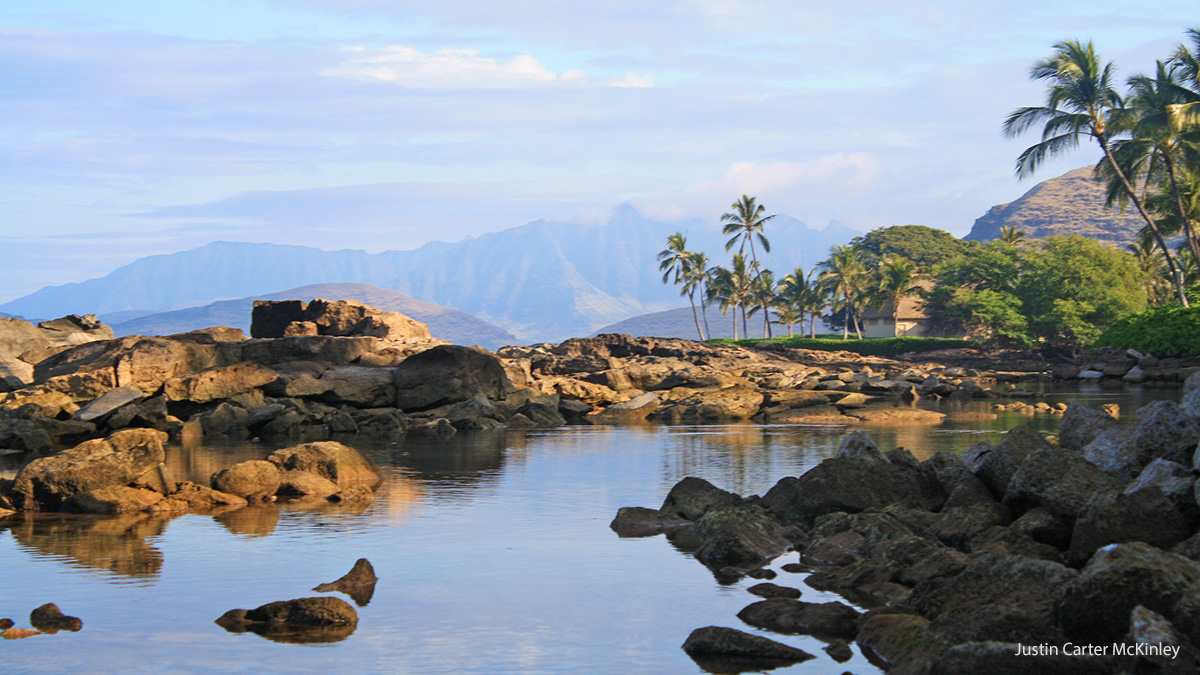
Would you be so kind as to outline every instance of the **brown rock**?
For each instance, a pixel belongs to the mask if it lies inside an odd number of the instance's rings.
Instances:
[[[382,475],[373,462],[359,451],[334,441],[325,441],[302,444],[279,450],[268,456],[267,461],[277,466],[282,470],[288,470],[314,473],[330,481],[341,488],[357,483],[376,483],[382,480]]]
[[[33,610],[30,616],[30,624],[44,633],[55,633],[61,630],[76,632],[82,628],[82,621],[78,618],[64,615],[54,603],[48,603]]]
[[[260,500],[275,495],[281,484],[280,470],[276,464],[262,460],[251,460],[241,462],[214,474],[211,479],[212,489],[245,498],[251,502]]]
[[[169,401],[188,401],[199,403],[231,398],[268,384],[276,380],[278,376],[272,369],[250,362],[241,362],[234,365],[212,368],[193,375],[168,379],[164,384],[164,394]]]
[[[91,440],[53,456],[33,461],[19,472],[14,482],[13,492],[23,509],[30,510],[60,510],[67,498],[92,490],[129,484],[164,461],[165,456],[162,444],[166,439],[166,433],[149,429],[129,429],[115,432],[107,438]]]

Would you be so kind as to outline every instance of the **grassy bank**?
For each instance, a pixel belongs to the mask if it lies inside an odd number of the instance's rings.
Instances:
[[[976,343],[968,340],[944,338],[906,337],[865,339],[861,340],[853,338],[844,340],[839,337],[825,337],[811,338],[798,336],[786,337],[772,338],[755,338],[741,339],[717,338],[707,341],[713,344],[733,345],[748,347],[764,342],[779,343],[792,348],[829,351],[850,351],[861,355],[891,357],[911,352],[921,352],[945,349],[976,347]]]

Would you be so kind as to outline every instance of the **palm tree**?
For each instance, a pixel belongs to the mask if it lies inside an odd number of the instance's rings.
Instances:
[[[663,272],[662,281],[665,285],[673,275],[673,282],[677,284],[683,282],[681,293],[689,298],[697,331],[701,341],[705,340],[705,334],[701,327],[694,298],[697,286],[694,281],[689,280],[688,271],[693,253],[686,249],[686,239],[684,234],[677,232],[667,237],[667,248],[659,252],[657,258],[660,262],[659,270]]]
[[[1027,237],[1027,233],[1019,229],[1014,225],[1001,226],[998,240],[1006,244],[1019,247]]]
[[[1162,258],[1159,254],[1151,237],[1145,236],[1139,236],[1133,243],[1126,246],[1126,250],[1134,257],[1143,276],[1149,302],[1155,307],[1164,304],[1170,296],[1170,282],[1165,264]]]
[[[1006,118],[1003,129],[1007,136],[1018,136],[1037,124],[1042,126],[1041,141],[1023,151],[1016,161],[1016,173],[1022,177],[1030,176],[1046,159],[1076,149],[1082,136],[1089,136],[1098,143],[1111,170],[1125,191],[1128,198],[1145,221],[1167,261],[1181,304],[1188,306],[1182,283],[1165,241],[1122,167],[1114,156],[1111,143],[1113,131],[1119,130],[1119,120],[1115,119],[1123,105],[1122,98],[1113,87],[1115,69],[1112,63],[1101,64],[1091,42],[1065,41],[1054,45],[1052,56],[1034,64],[1030,72],[1031,79],[1046,81],[1049,85],[1045,106],[1018,108]]]
[[[771,269],[761,270],[752,280],[755,291],[750,299],[748,315],[749,317],[762,310],[766,318],[767,326],[769,326],[771,309],[776,306],[776,284],[774,280],[774,274]],[[769,330],[764,326],[763,338],[769,337]]]
[[[902,302],[905,297],[921,293],[924,289],[918,282],[919,276],[916,264],[905,257],[893,254],[884,254],[876,271],[878,279],[878,290],[882,300],[878,306],[881,310],[887,302],[891,302],[893,307],[893,321],[898,323],[900,308]]]
[[[729,251],[738,243],[740,253],[744,253],[747,244],[749,244],[751,268],[757,278],[759,274],[759,262],[757,258],[754,241],[758,240],[765,253],[770,253],[770,243],[763,233],[765,224],[777,216],[776,215],[764,216],[765,207],[757,203],[755,197],[744,195],[732,204],[733,211],[723,214],[720,220],[724,225],[723,234],[731,237],[726,241],[725,250]],[[770,323],[769,316],[765,318],[765,334],[770,335]],[[769,301],[760,289],[760,303],[765,306]]]
[[[1196,150],[1188,141],[1189,127],[1178,113],[1180,107],[1200,98],[1200,92],[1189,91],[1180,77],[1185,69],[1158,61],[1154,77],[1136,76],[1128,80],[1132,94],[1121,114],[1121,122],[1131,137],[1112,142],[1113,153],[1126,175],[1144,177],[1143,201],[1148,211],[1170,217],[1170,223],[1157,222],[1164,235],[1181,229],[1194,256],[1200,256],[1200,245],[1191,222],[1191,214],[1185,206],[1180,183],[1181,165],[1195,164]],[[1110,178],[1109,203],[1116,196],[1125,197],[1115,172],[1106,171]],[[1148,194],[1152,188],[1158,188],[1171,196],[1170,200],[1161,200],[1156,209]]]
[[[817,281],[833,295],[836,303],[841,303],[834,308],[845,312],[845,322],[843,326],[843,340],[847,339],[853,305],[862,293],[865,270],[860,252],[855,247],[844,245],[836,245],[831,250],[830,257],[818,264],[823,270]],[[862,334],[856,316],[854,322],[855,330],[861,340]],[[836,299],[841,295],[841,301]]]
[[[684,274],[685,282],[692,285],[699,291],[701,314],[703,320],[704,334],[711,337],[712,334],[708,324],[706,307],[709,303],[708,296],[708,290],[713,278],[707,255],[702,252],[692,252],[689,257],[686,270]]]
[[[754,284],[744,256],[740,253],[733,256],[731,268],[719,267],[713,268],[713,281],[709,288],[709,293],[713,301],[716,301],[723,317],[729,310],[733,309],[733,326],[734,340],[738,337],[737,321],[739,309],[742,314],[743,333],[746,333],[746,304],[754,290]]]

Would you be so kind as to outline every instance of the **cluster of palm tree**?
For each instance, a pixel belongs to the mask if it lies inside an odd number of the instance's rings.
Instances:
[[[828,308],[843,321],[843,339],[847,339],[850,327],[862,338],[861,314],[866,308],[881,308],[890,302],[897,309],[905,297],[922,292],[916,265],[908,259],[890,253],[876,259],[855,246],[839,245],[832,249],[829,257],[818,265],[820,273],[813,279],[814,270],[804,271],[800,266],[777,281],[773,270],[762,268],[756,249],[770,253],[770,243],[764,232],[764,225],[776,216],[764,216],[765,209],[754,197],[743,195],[721,219],[724,234],[729,237],[725,245],[726,253],[737,247],[728,266],[710,266],[706,253],[688,251],[685,234],[678,232],[667,237],[667,247],[658,254],[663,282],[681,285],[681,294],[687,296],[691,305],[697,333],[702,341],[711,335],[707,313],[708,304],[716,305],[723,316],[732,313],[733,336],[737,339],[739,316],[742,336],[749,336],[748,318],[760,314],[763,320],[763,337],[772,337],[772,324],[786,325],[790,337],[798,324],[802,331],[807,320],[810,337],[815,337],[817,325]]]
[[[1067,41],[1054,45],[1052,55],[1032,66],[1030,77],[1047,83],[1047,97],[1045,105],[1019,108],[1007,117],[1003,130],[1012,137],[1040,125],[1041,140],[1021,153],[1015,166],[1019,176],[1031,175],[1046,159],[1075,149],[1085,136],[1095,141],[1104,155],[1096,167],[1096,176],[1107,183],[1109,205],[1132,206],[1145,223],[1135,255],[1158,257],[1142,264],[1148,269],[1165,268],[1171,294],[1187,307],[1188,261],[1200,260],[1200,244],[1196,222],[1200,215],[1200,28],[1187,31],[1188,44],[1180,44],[1167,60],[1157,62],[1154,76],[1138,75],[1128,79],[1126,96],[1117,91],[1115,65],[1101,60],[1091,42]],[[1182,251],[1172,251],[1167,239],[1182,236]]]

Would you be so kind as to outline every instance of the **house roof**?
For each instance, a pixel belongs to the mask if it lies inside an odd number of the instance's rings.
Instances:
[[[926,303],[924,298],[919,295],[909,295],[901,299],[899,312],[893,312],[893,303],[889,301],[881,308],[871,308],[863,312],[863,319],[895,318],[899,320],[915,320],[928,319],[929,317],[925,307]],[[927,280],[922,280],[915,283],[926,291],[932,290],[934,284]]]

